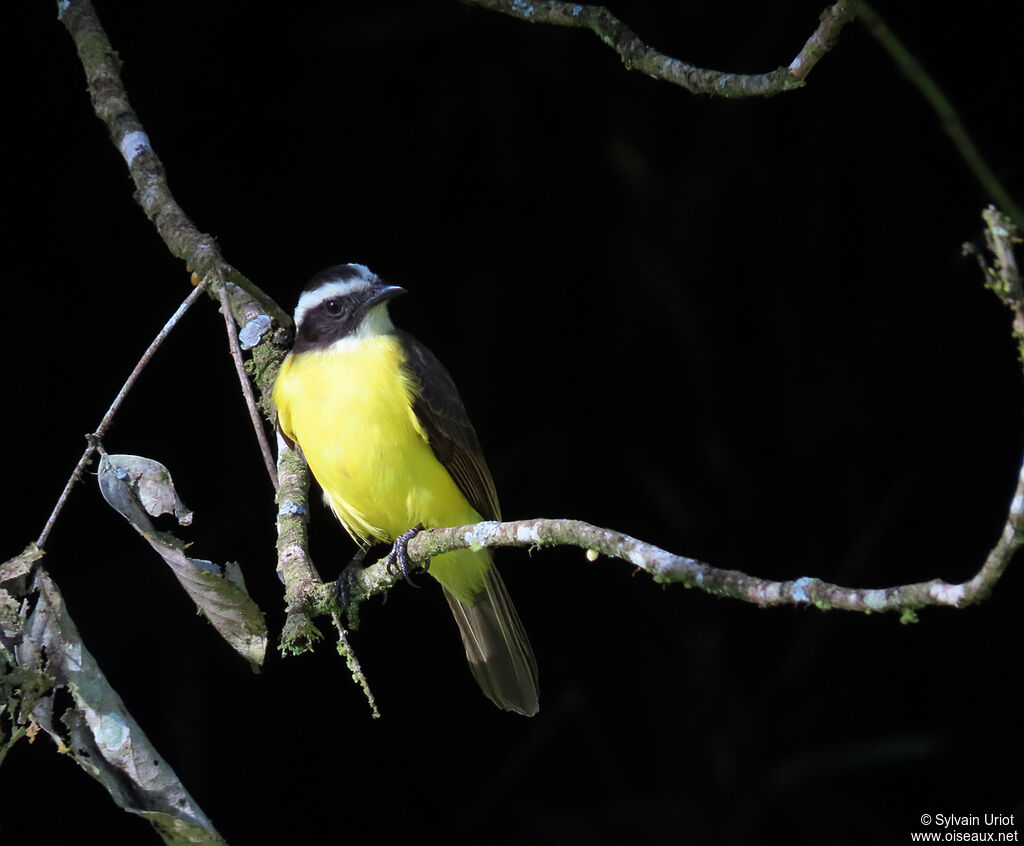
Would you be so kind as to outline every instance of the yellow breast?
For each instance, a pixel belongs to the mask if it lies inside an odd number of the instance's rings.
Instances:
[[[404,356],[400,341],[393,335],[380,335],[355,344],[289,356],[283,365],[273,390],[282,431],[301,447],[312,472],[323,489],[325,499],[349,533],[359,540],[390,540],[419,522],[428,528],[475,522],[480,519],[431,451],[426,436],[412,410],[415,388],[403,366]]]

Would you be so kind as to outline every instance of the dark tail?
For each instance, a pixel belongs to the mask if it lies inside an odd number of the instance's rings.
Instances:
[[[459,627],[471,672],[486,696],[500,708],[529,716],[536,714],[539,708],[538,698],[537,665],[531,646],[499,573],[493,564],[487,570],[484,590],[475,595],[471,604],[460,600],[446,589],[444,592]]]

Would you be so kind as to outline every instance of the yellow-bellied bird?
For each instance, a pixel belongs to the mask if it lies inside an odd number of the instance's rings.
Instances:
[[[300,447],[334,514],[363,550],[376,542],[396,542],[413,527],[438,528],[500,519],[497,495],[476,435],[451,377],[435,356],[411,335],[393,327],[387,303],[405,289],[387,284],[363,265],[344,263],[314,275],[301,294],[295,313],[296,341],[277,378],[273,394],[282,433]],[[428,572],[440,583],[460,629],[470,668],[484,693],[500,708],[531,716],[538,711],[537,666],[526,634],[487,549],[453,551],[433,558]]]

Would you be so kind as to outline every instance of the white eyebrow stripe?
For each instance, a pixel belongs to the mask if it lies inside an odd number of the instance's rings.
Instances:
[[[341,280],[324,283],[313,290],[305,292],[301,295],[297,304],[294,315],[295,326],[299,326],[307,313],[327,299],[344,297],[356,291],[367,289],[371,286],[371,280],[360,277],[352,280]]]

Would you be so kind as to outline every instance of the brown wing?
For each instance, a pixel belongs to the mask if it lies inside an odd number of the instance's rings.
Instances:
[[[438,359],[426,347],[407,332],[396,330],[406,352],[406,366],[418,385],[418,393],[413,404],[413,410],[427,434],[431,449],[468,501],[485,520],[500,520],[500,509],[493,481],[483,456],[477,437],[453,380]]]
[[[538,712],[537,665],[526,634],[496,568],[488,565],[484,589],[470,601],[462,601],[445,588],[445,594],[460,630],[472,674],[484,692],[498,707],[530,716]],[[444,367],[428,349],[407,333],[396,330],[406,352],[406,367],[419,386],[412,408],[426,433],[433,452],[469,502],[485,520],[501,519],[496,492],[476,435],[453,381]],[[489,556],[487,549],[476,554]]]

